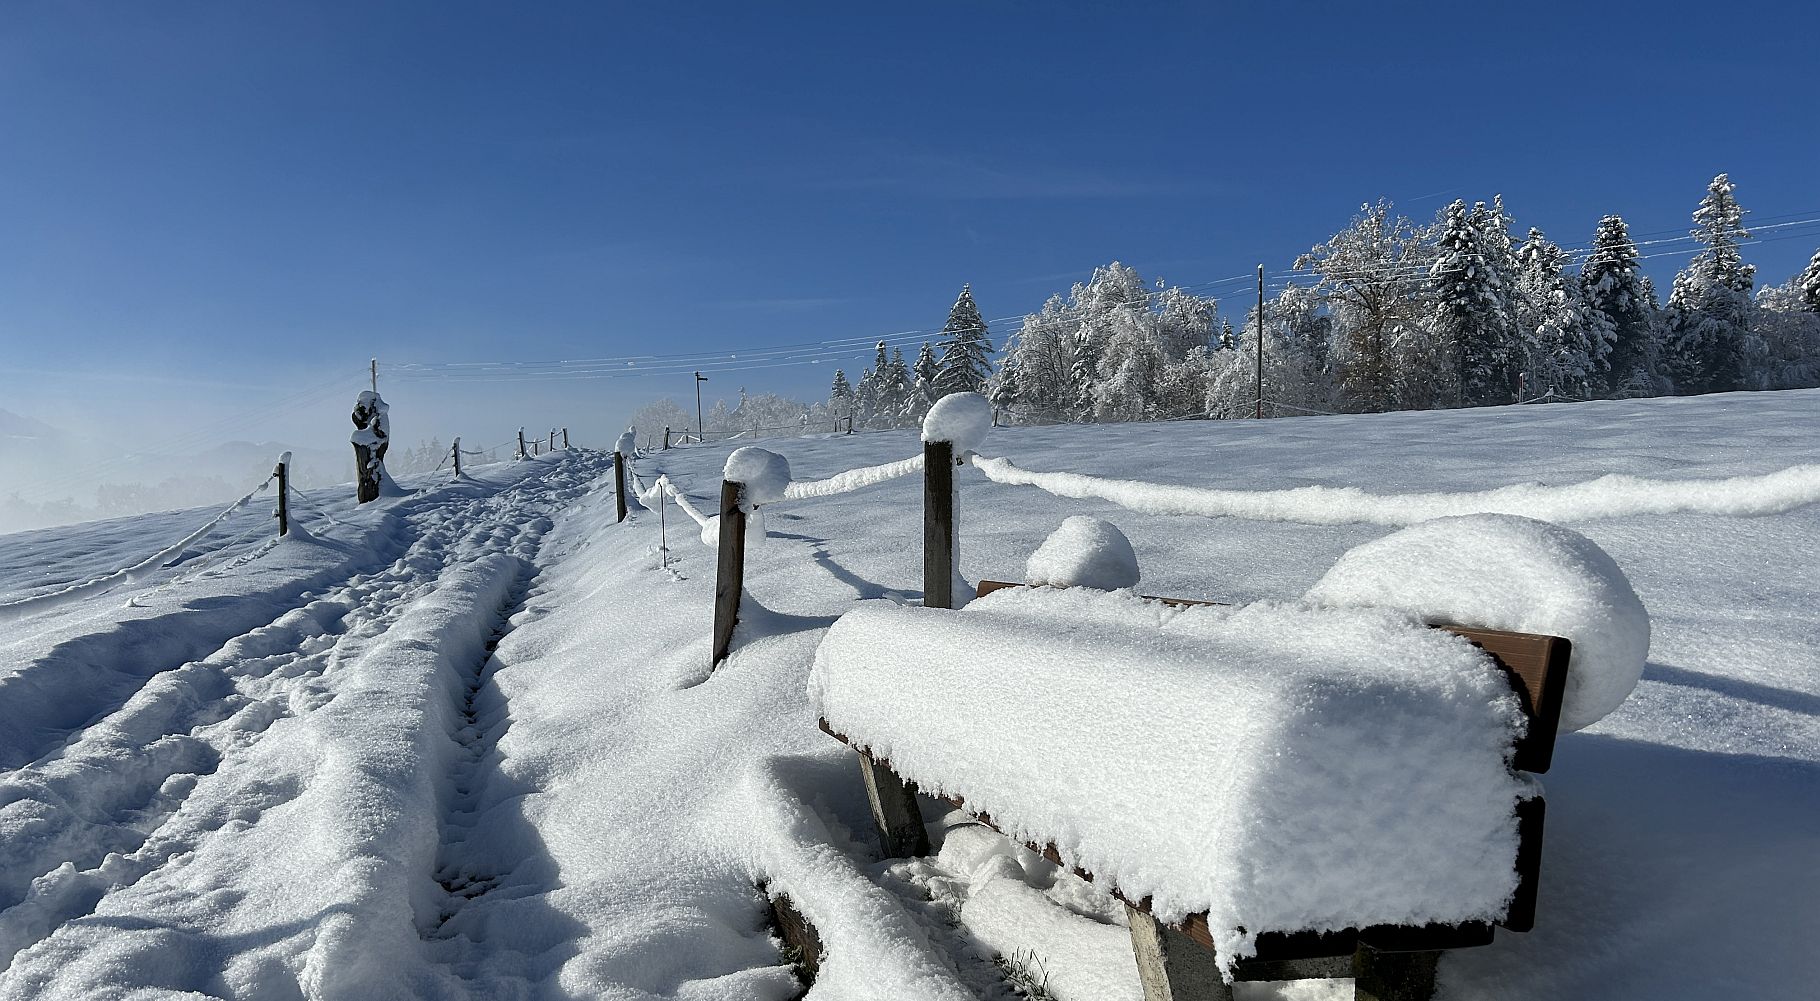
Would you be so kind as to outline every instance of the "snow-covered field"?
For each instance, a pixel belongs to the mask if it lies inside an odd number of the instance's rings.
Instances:
[[[805,689],[816,647],[834,619],[867,598],[914,602],[921,588],[921,478],[912,474],[848,493],[789,498],[765,511],[769,538],[747,555],[747,607],[730,661],[708,674],[714,559],[693,523],[668,507],[669,572],[659,567],[657,511],[615,526],[609,462],[583,451],[481,468],[462,485],[405,481],[422,492],[360,510],[320,492],[299,518],[311,537],[217,546],[265,523],[262,499],[173,568],[139,583],[39,613],[0,616],[0,997],[473,997],[787,999],[798,989],[768,930],[759,882],[788,891],[829,947],[816,998],[1009,998],[999,954],[1065,999],[1138,997],[1121,908],[1100,892],[980,828],[933,823],[938,856],[880,863],[853,754],[817,730]],[[1820,982],[1820,571],[1820,505],[1801,503],[1810,473],[1730,486],[1488,491],[1532,482],[1558,488],[1615,473],[1664,482],[1759,476],[1820,462],[1820,391],[1453,412],[993,431],[978,450],[1019,467],[1242,492],[1318,486],[1427,497],[1363,502],[1353,493],[1301,492],[1291,507],[1228,497],[1248,518],[1134,512],[1104,499],[1069,499],[959,471],[960,567],[967,579],[1022,579],[1027,558],[1067,515],[1104,517],[1131,538],[1147,593],[1236,601],[1300,598],[1346,551],[1434,510],[1456,513],[1465,494],[1539,505],[1613,556],[1649,609],[1654,632],[1643,682],[1612,716],[1560,739],[1552,770],[1537,930],[1447,955],[1440,971],[1443,998],[1813,998]],[[194,511],[0,537],[0,605],[136,563],[213,515]],[[920,454],[914,431],[771,442],[800,482]],[[641,457],[645,483],[662,473],[712,513],[726,445]],[[1325,997],[1342,984],[1241,985],[1240,997]]]

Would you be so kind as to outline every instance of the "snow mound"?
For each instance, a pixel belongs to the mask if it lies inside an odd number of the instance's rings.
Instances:
[[[1622,571],[1607,553],[1581,534],[1557,525],[1510,515],[1482,514],[1430,520],[1352,549],[1305,595],[1308,601],[1325,606],[1377,606],[1404,609],[1426,621],[1561,636],[1573,642],[1560,725],[1565,731],[1585,728],[1613,711],[1627,698],[1641,676],[1650,644],[1650,617]]]
[[[829,724],[931,794],[959,795],[1017,840],[1053,843],[1067,866],[1081,866],[1131,900],[1149,896],[1158,918],[1170,923],[1204,910],[1224,963],[1253,954],[1256,932],[1484,920],[1501,916],[1516,884],[1514,805],[1528,787],[1505,763],[1521,719],[1518,700],[1491,659],[1467,642],[1393,611],[1278,604],[1177,608],[1123,592],[1028,587],[994,592],[956,611],[869,601],[836,621],[818,647],[808,683],[812,704]]]
[[[977,393],[953,393],[937,401],[923,419],[922,440],[926,442],[951,442],[957,456],[973,450],[984,441],[992,425],[993,415],[991,406],[985,397]]]
[[[1140,574],[1136,555],[1127,537],[1112,523],[1090,516],[1067,517],[1028,560],[1025,579],[1030,583],[1060,586],[1080,586],[1109,590],[1134,587],[1138,583]]]
[[[747,446],[733,451],[726,460],[723,475],[726,480],[744,484],[742,504],[748,511],[755,506],[783,500],[791,478],[789,462],[784,456],[762,448]]]
[[[614,447],[616,452],[625,456],[633,456],[637,451],[635,434],[633,429],[629,428],[618,437]]]

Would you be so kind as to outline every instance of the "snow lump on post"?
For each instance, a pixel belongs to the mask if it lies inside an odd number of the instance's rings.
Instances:
[[[950,442],[957,457],[973,450],[984,441],[992,425],[992,410],[989,401],[978,393],[967,392],[948,395],[937,401],[924,418],[921,437],[924,442]]]

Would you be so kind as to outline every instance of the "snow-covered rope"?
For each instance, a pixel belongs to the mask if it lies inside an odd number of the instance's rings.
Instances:
[[[251,502],[253,498],[267,489],[276,477],[275,473],[264,482],[230,505],[207,523],[177,542],[126,568],[45,594],[38,595],[0,605],[0,623],[54,608],[110,589],[118,584],[136,582],[151,574],[211,532],[230,516]]]
[[[701,513],[689,500],[686,494],[664,475],[660,475],[649,488],[643,486],[637,474],[632,475],[634,491],[639,501],[647,507],[655,506],[661,495],[667,495],[676,502],[679,508],[700,526],[705,527],[710,521],[709,517]]]
[[[990,479],[1001,484],[1033,486],[1062,497],[1100,499],[1146,514],[1219,517],[1325,525],[1356,524],[1408,525],[1440,517],[1484,513],[1514,514],[1557,523],[1649,514],[1694,513],[1740,516],[1778,514],[1820,501],[1820,465],[1796,465],[1768,474],[1713,479],[1653,480],[1618,473],[1570,485],[1519,484],[1481,491],[1449,493],[1369,494],[1355,487],[1310,486],[1275,490],[1247,491],[1203,488],[1104,478],[1069,472],[1038,472],[1021,469],[1006,459],[973,456],[971,463]]]
[[[875,466],[855,468],[824,479],[789,482],[784,491],[784,500],[796,500],[832,496],[854,491],[896,478],[922,472],[925,457],[918,455],[907,459]]]

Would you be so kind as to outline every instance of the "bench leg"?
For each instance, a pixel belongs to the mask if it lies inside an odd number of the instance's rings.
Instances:
[[[1414,952],[1382,952],[1361,944],[1353,958],[1353,971],[1355,979],[1354,1001],[1430,1001],[1435,991],[1437,963],[1442,953],[1438,951]]]
[[[873,818],[877,827],[885,857],[920,857],[930,854],[930,845],[917,800],[915,787],[903,781],[887,767],[877,764],[864,752],[857,755]]]
[[[1175,929],[1162,924],[1148,914],[1127,905],[1130,933],[1145,1001],[1233,1001],[1232,988],[1220,976],[1214,953]]]

